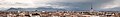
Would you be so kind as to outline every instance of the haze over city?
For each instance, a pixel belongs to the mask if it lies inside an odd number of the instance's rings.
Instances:
[[[0,17],[120,17],[120,0],[0,0]]]
[[[36,10],[36,8],[47,8],[57,9],[70,10],[90,10],[91,6],[91,4],[94,10],[96,10],[100,11],[98,10],[103,11],[120,11],[120,0],[0,0],[0,10],[8,10],[10,8],[22,8],[26,9],[31,8],[35,8],[31,10]],[[48,10],[49,10],[50,9],[48,9]]]

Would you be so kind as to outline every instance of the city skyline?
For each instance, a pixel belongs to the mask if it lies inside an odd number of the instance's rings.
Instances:
[[[94,10],[96,10],[100,11],[98,10],[103,11],[120,11],[120,1],[118,0],[0,0],[0,5],[1,3],[0,8],[0,10],[6,10],[10,8],[36,8],[32,10],[35,10],[37,8],[47,8],[57,9],[70,10],[90,10],[91,8],[91,4]],[[49,10],[50,9],[48,9],[48,10]]]

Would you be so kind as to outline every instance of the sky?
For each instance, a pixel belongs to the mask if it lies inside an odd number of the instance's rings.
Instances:
[[[5,10],[11,8],[38,8],[42,7],[47,8],[55,8],[60,9],[73,10],[90,10],[92,4],[94,10],[103,11],[120,11],[120,0],[0,0],[0,10]]]

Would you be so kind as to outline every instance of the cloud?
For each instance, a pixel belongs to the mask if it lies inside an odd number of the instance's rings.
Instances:
[[[108,0],[104,1],[106,0],[103,1],[95,2],[94,5],[95,10],[106,11],[119,11],[120,9],[119,10],[120,6],[120,1],[118,0]]]
[[[57,8],[66,9],[71,10],[75,10],[73,9],[78,10],[89,10],[91,5],[92,5],[94,6],[92,7],[96,10],[111,10],[115,8],[120,8],[119,5],[120,7],[120,0],[4,0],[4,1],[0,0],[1,2],[0,1],[0,5],[1,3],[0,8],[12,8],[10,7],[17,8],[36,8],[43,7],[50,8],[48,7]],[[91,4],[91,3],[92,3],[93,4]]]
[[[61,8],[68,7],[76,5],[79,6],[77,3],[78,2],[90,2],[87,0],[5,0],[1,2],[0,3],[1,3],[0,8],[12,8],[10,7],[17,8],[35,8],[42,7],[46,7],[50,6],[54,8]],[[67,3],[70,3],[70,5],[67,5]],[[52,3],[53,4],[48,4],[48,3]],[[75,2],[77,4],[72,3]],[[61,2],[63,3],[60,3]],[[62,6],[62,4],[63,4],[63,5]]]
[[[1,2],[0,1],[1,6],[0,4],[0,8],[12,8],[10,7],[17,8],[33,8],[42,7],[51,6],[53,5],[45,4],[46,3],[52,1],[50,0],[5,0]],[[38,1],[42,4],[34,4],[34,2],[37,2]]]
[[[114,1],[103,4],[103,7],[101,8],[105,9],[109,9],[113,8],[120,7],[120,1],[118,0],[116,0]]]
[[[0,2],[1,5],[0,5],[1,10],[4,10],[2,8],[11,8],[12,7],[12,8],[39,8],[39,7],[48,7],[49,8],[49,7],[52,7],[52,8],[58,8],[58,9],[75,9],[77,6],[78,10],[80,9],[78,7],[81,6],[82,9],[82,6],[81,5],[82,5],[82,2],[91,2],[89,0],[5,0]],[[87,5],[84,5],[84,6],[87,6]],[[81,4],[81,5],[78,4]],[[81,3],[80,3],[81,2]],[[72,7],[72,8],[71,7]]]

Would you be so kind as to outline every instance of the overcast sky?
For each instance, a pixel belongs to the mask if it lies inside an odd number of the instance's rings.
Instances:
[[[12,8],[10,7],[17,8],[33,8],[44,7],[48,7],[49,9],[49,7],[63,9],[71,9],[72,11],[72,9],[85,10],[90,10],[91,5],[93,5],[94,10],[99,10],[112,11],[119,11],[120,9],[120,0],[0,0],[0,6],[1,10],[3,8]]]

